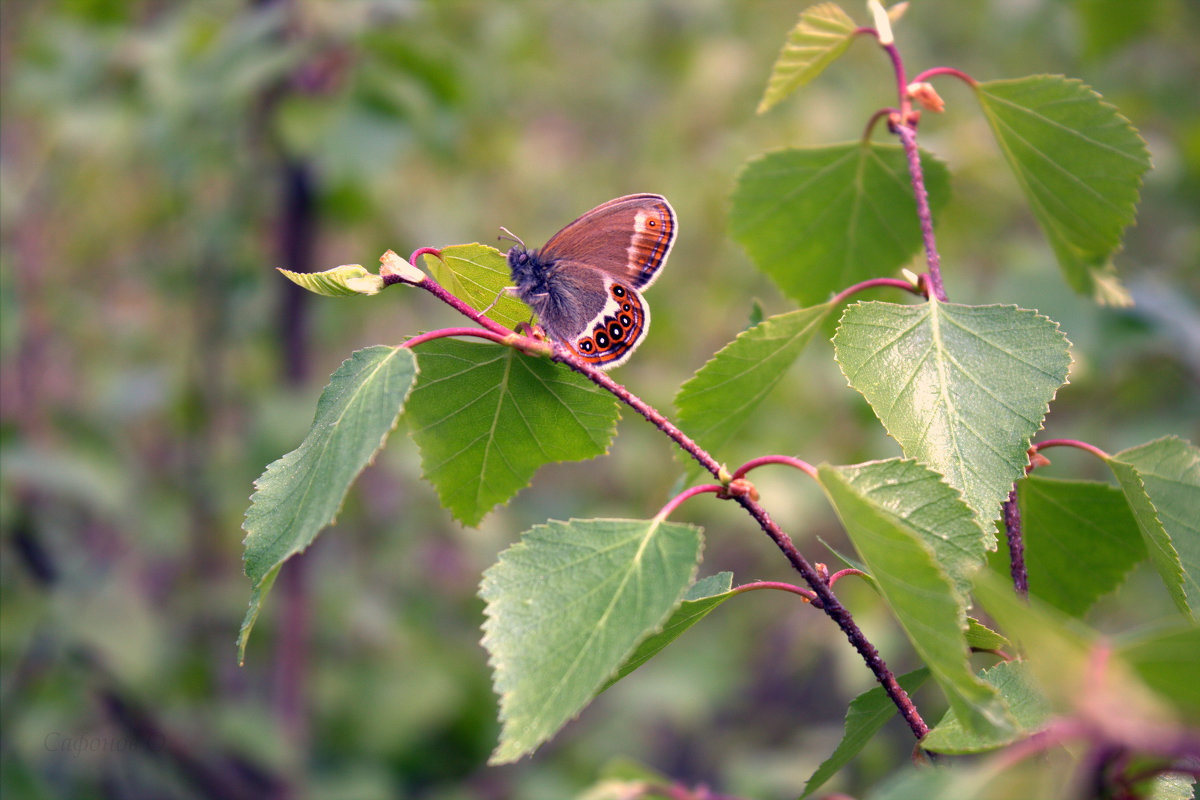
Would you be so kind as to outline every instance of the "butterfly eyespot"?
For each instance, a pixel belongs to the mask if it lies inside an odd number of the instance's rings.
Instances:
[[[610,344],[609,338],[605,330],[597,329],[594,335],[596,346],[602,349],[607,349]]]
[[[657,220],[650,219],[652,220],[647,220],[646,225],[651,228],[657,228],[658,224]]]
[[[632,318],[628,313],[623,313],[617,318],[619,322],[622,326],[628,327],[632,327]]]
[[[618,285],[613,285],[612,289],[612,293],[614,297],[619,298],[623,298],[626,294],[625,289]]]
[[[632,311],[632,307],[630,303],[626,303],[621,306],[621,310],[627,313]]]
[[[579,350],[584,353],[591,353],[594,349],[594,345],[591,339],[583,339],[578,344]]]
[[[607,330],[612,339],[617,342],[622,340],[625,332],[623,327],[617,322],[613,321],[609,325]]]

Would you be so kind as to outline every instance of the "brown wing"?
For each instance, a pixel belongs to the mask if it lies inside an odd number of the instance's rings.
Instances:
[[[605,279],[606,306],[586,325],[583,331],[573,338],[559,341],[580,359],[604,370],[611,369],[625,362],[644,338],[649,326],[649,310],[639,292],[610,277]]]
[[[653,194],[635,194],[614,199],[587,212],[555,234],[539,252],[539,257],[547,262],[561,261],[582,263],[625,281],[636,289],[646,288],[655,280],[669,253],[676,234],[676,219],[673,209],[664,197]]]

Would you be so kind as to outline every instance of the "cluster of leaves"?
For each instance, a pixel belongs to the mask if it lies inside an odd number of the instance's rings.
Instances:
[[[1171,437],[1105,457],[1117,485],[1025,477],[1029,448],[1071,364],[1068,340],[1055,322],[1032,310],[1006,305],[964,306],[929,297],[912,305],[858,301],[843,310],[833,342],[836,361],[906,457],[814,471],[858,553],[846,561],[866,573],[925,665],[899,681],[909,691],[931,676],[949,699],[950,712],[921,742],[930,752],[961,753],[993,751],[1044,727],[1053,713],[1099,719],[1121,702],[1131,731],[1157,730],[1176,719],[1168,708],[1200,713],[1200,697],[1182,672],[1200,661],[1200,639],[1192,620],[1200,592],[1200,534],[1193,517],[1200,504],[1200,450]],[[255,586],[239,642],[241,650],[282,563],[334,521],[346,492],[402,417],[421,453],[423,470],[445,508],[468,526],[517,494],[546,463],[592,458],[609,448],[620,411],[615,397],[562,365],[498,344],[427,337],[418,347],[378,346],[356,352],[334,373],[305,442],[265,470],[246,516],[246,569]],[[484,644],[490,654],[503,729],[492,763],[510,762],[538,748],[595,697],[738,592],[728,572],[697,580],[703,531],[662,518],[553,521],[527,531],[484,575],[479,595],[487,602]],[[771,153],[748,164],[737,180],[730,217],[730,233],[799,309],[765,319],[736,337],[680,388],[676,401],[680,426],[704,449],[719,454],[842,303],[829,294],[901,268],[924,242],[904,148],[864,141]],[[972,85],[993,134],[1073,289],[1106,302],[1128,300],[1111,267],[1149,162],[1143,141],[1125,118],[1079,81],[1044,75]],[[1139,562],[1150,561],[1186,620],[1177,625],[1107,645],[1077,619]],[[864,31],[828,2],[805,12],[779,58],[762,103],[765,110],[817,75]],[[425,255],[425,266],[443,288],[475,308],[485,308],[510,281],[503,253],[472,243]],[[997,545],[995,523],[1014,483],[1025,534],[1034,603],[1021,604],[985,565]],[[849,760],[895,709],[881,688],[851,703],[844,741],[808,783],[810,793]],[[879,796],[969,797],[999,776],[993,764],[966,771],[908,776]],[[359,266],[296,279],[321,294],[374,294],[383,286]],[[933,212],[948,202],[949,171],[924,152],[919,161]],[[969,660],[971,649],[1008,650],[1016,646],[1026,658],[976,673]],[[506,296],[489,314],[506,327],[528,319],[528,309]],[[1045,790],[1059,775],[1005,773],[1003,785]],[[1001,635],[968,616],[973,598],[997,621]],[[1107,666],[1099,685],[1087,684],[1100,650]]]

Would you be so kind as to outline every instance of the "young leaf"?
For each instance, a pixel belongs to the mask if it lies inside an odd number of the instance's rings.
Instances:
[[[852,42],[856,28],[854,21],[835,3],[827,2],[805,9],[801,14],[798,24],[791,32],[776,61],[763,97],[757,109],[758,114],[764,113],[797,89],[815,78],[831,63],[843,54]]]
[[[1111,259],[1120,248],[1122,231],[1134,221],[1142,177],[1151,165],[1146,145],[1128,120],[1083,82],[1058,76],[1044,75],[977,84],[978,98],[997,141],[1048,238],[1069,285],[1078,292],[1093,296],[1097,301],[1126,306],[1130,301],[1126,290],[1119,284]]]
[[[876,581],[879,591],[961,718],[973,731],[1007,726],[1006,713],[994,689],[977,678],[969,668],[964,632],[967,627],[964,603],[947,574],[936,562],[932,551],[918,533],[853,485],[844,468],[824,465],[818,468],[818,476],[852,542]]]
[[[1122,451],[1114,456],[1115,460],[1129,464],[1137,470],[1145,490],[1157,513],[1157,517],[1177,553],[1182,573],[1182,589],[1193,609],[1200,600],[1200,522],[1195,511],[1200,508],[1200,449],[1186,441],[1175,437],[1165,437],[1146,444]]]
[[[689,380],[682,385],[675,401],[681,426],[705,449],[714,452],[728,442],[767,395],[779,382],[832,310],[832,304],[827,303],[771,317],[740,334],[713,357]]]
[[[600,690],[602,692],[635,670],[654,656],[718,606],[735,594],[732,590],[732,572],[725,571],[705,578],[695,583],[688,592],[683,601],[659,631],[643,641],[634,652]]]
[[[383,280],[380,275],[372,274],[359,264],[339,266],[326,271],[311,273],[301,273],[279,268],[278,271],[294,283],[318,295],[337,297],[377,294],[383,287]]]
[[[1003,636],[987,627],[973,617],[968,617],[968,628],[966,634],[966,641],[969,648],[980,651],[1000,651],[1010,649],[1012,644]]]
[[[936,726],[921,742],[922,749],[949,754],[979,753],[999,748],[1042,728],[1052,715],[1046,699],[1037,689],[1023,664],[1019,662],[1002,662],[980,674],[983,680],[997,689],[1007,706],[1016,726],[1014,730],[975,732],[966,730],[959,722],[954,709],[949,709]]]
[[[312,427],[299,447],[269,465],[255,484],[256,489],[244,519],[245,571],[253,583],[250,605],[238,637],[239,660],[243,660],[246,642],[263,602],[283,561],[307,548],[323,528],[334,522],[350,486],[384,443],[404,405],[418,370],[411,350],[400,347],[375,346],[357,351],[337,369],[320,397]]]
[[[495,303],[487,313],[488,317],[508,327],[515,327],[518,323],[531,321],[533,314],[524,303],[502,290],[513,285],[505,254],[493,247],[476,243],[442,247],[438,257],[428,253],[424,256],[426,267],[435,280],[451,293],[464,300],[475,309],[482,310]]]
[[[1127,501],[1119,490],[1102,483],[1057,480],[1030,476],[1017,484],[1030,594],[1073,616],[1081,616],[1102,596],[1117,588],[1131,569],[1146,557],[1146,548]]]
[[[700,528],[655,520],[574,520],[537,526],[524,534],[520,542],[502,553],[498,562],[485,572],[479,594],[486,602],[483,645],[489,652],[495,690],[500,698],[501,736],[489,763],[509,763],[534,750],[579,712],[629,658],[638,644],[666,621],[694,579],[702,543]]]
[[[748,163],[738,177],[729,217],[730,235],[744,246],[758,268],[771,277],[785,294],[806,306],[824,302],[831,294],[861,280],[887,275],[900,268],[921,247],[921,234],[905,154],[900,146],[855,142],[827,147],[778,151]],[[945,205],[949,195],[949,177],[944,165],[928,153],[920,154],[931,207],[935,213]]]
[[[853,759],[874,736],[877,731],[898,712],[896,706],[879,685],[854,698],[848,706],[845,720],[843,737],[832,754],[820,765],[807,782],[801,800],[814,792]],[[897,677],[897,681],[905,692],[911,694],[922,686],[929,675],[928,668],[921,668]]]
[[[952,580],[965,606],[970,589],[972,573],[984,563],[987,551],[996,548],[995,535],[982,529],[957,492],[945,483],[940,476],[915,461],[893,459],[837,468],[842,476],[863,498],[897,522],[908,526],[932,552],[937,563]]]
[[[950,485],[960,490],[982,526],[990,528],[1014,482],[1024,474],[1030,438],[1041,428],[1042,420],[1058,388],[1065,383],[1071,359],[1068,342],[1056,323],[1037,313],[1012,306],[965,306],[931,301],[917,305],[899,305],[879,302],[855,303],[846,309],[834,339],[836,358],[850,385],[865,397],[891,436],[899,442],[905,454],[940,471]]]
[[[605,453],[613,437],[619,412],[613,397],[581,377],[544,359],[528,357],[511,348],[443,338],[420,345],[418,358],[422,373],[407,406],[412,435],[420,449],[424,476],[434,484],[443,506],[466,525],[475,525],[496,505],[507,501],[527,484],[539,467],[549,462],[586,459]]]

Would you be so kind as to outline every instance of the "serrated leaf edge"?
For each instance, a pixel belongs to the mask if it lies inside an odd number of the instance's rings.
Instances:
[[[492,600],[487,594],[494,585],[494,572],[513,552],[528,549],[525,537],[539,530],[551,531],[557,526],[569,526],[582,523],[601,522],[651,524],[639,548],[639,556],[658,528],[668,521],[656,518],[651,520],[623,519],[585,519],[571,518],[565,521],[553,520],[534,526],[521,535],[520,540],[500,553],[496,563],[487,569],[482,576],[477,596],[485,600],[483,634],[480,643],[488,654],[487,662],[492,671],[492,686],[498,697],[500,711],[498,716],[503,728],[508,718],[507,709],[511,705],[512,689],[500,687],[498,679],[505,666],[497,651],[489,645],[494,643],[493,629],[498,623]],[[615,660],[616,666],[600,682],[596,688],[603,686],[616,674],[643,641],[660,632],[683,601],[696,579],[703,556],[704,538],[700,532],[697,557],[692,566],[690,578],[682,591],[657,624],[644,631],[620,658]],[[578,718],[596,695],[594,689],[591,698],[557,728],[554,733],[513,757],[501,762],[495,759],[503,744],[503,735],[488,763],[510,763],[532,753],[571,721]],[[702,531],[698,527],[687,523],[669,523]],[[558,687],[562,686],[566,675],[559,678]],[[576,659],[572,664],[571,670],[580,662]],[[613,597],[619,597],[619,590]]]
[[[1071,369],[1075,362],[1071,349],[1072,344],[1059,323],[1035,310],[1023,308],[1014,304],[996,304],[972,305],[946,303],[942,305],[957,305],[966,308],[982,309],[987,308],[1009,308],[1050,323],[1066,345],[1068,353],[1068,361],[1063,381],[1054,391],[1041,409],[1040,418],[1037,429],[1023,440],[1024,448],[1027,451],[1036,435],[1044,430],[1045,420],[1049,413],[1050,404],[1056,399],[1058,391],[1070,384]],[[863,392],[854,386],[841,361],[835,358],[848,387],[862,396],[889,436],[904,448]],[[837,324],[839,332],[848,312],[855,308],[868,306],[873,304],[898,305],[881,301],[857,301],[846,306]],[[990,517],[983,517],[984,510],[974,508],[967,502],[968,507],[974,512],[982,525],[993,523],[1000,518],[1000,503]],[[946,480],[945,475],[935,467],[906,453],[905,456],[913,458]],[[1022,473],[1013,477],[1013,484],[1022,477]],[[941,302],[931,298],[925,304]],[[835,353],[837,336],[836,332],[834,337]]]

